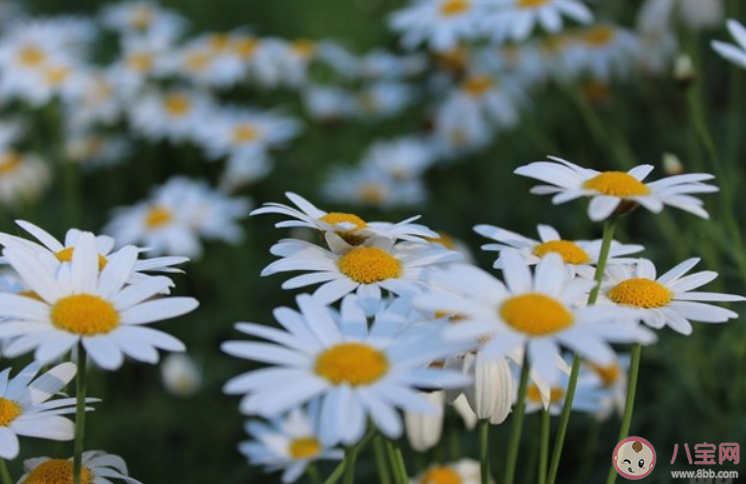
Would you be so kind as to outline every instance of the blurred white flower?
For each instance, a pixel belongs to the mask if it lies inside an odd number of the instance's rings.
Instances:
[[[160,367],[162,381],[165,388],[172,394],[178,397],[190,397],[199,391],[202,385],[203,376],[202,371],[195,361],[187,354],[172,353],[165,357]]]
[[[568,17],[583,24],[589,24],[593,19],[593,15],[589,8],[581,1],[577,0],[502,0],[498,2],[485,2],[490,8],[478,19],[480,28],[486,35],[490,36],[493,42],[501,44],[507,41],[520,42],[525,40],[539,27],[546,32],[553,33],[559,32],[563,26],[563,17]]]
[[[726,43],[719,41],[712,41],[711,45],[714,50],[724,58],[742,68],[746,68],[746,28],[737,20],[733,19],[729,19],[726,24],[729,32],[736,42],[736,45]]]
[[[35,201],[48,187],[53,178],[48,164],[34,155],[28,154],[22,154],[12,149],[0,148],[0,201],[9,206],[16,206]]]
[[[405,432],[409,443],[412,449],[418,452],[424,452],[436,446],[440,442],[443,426],[444,416],[445,394],[443,390],[429,392],[423,392],[422,395],[426,398],[437,408],[437,412],[421,413],[413,411],[408,411],[404,412]]]
[[[167,45],[175,41],[181,34],[186,26],[186,22],[183,17],[170,10],[162,8],[155,1],[141,0],[132,0],[106,6],[101,13],[101,20],[103,25],[125,37],[130,38],[134,37],[147,39],[148,41]]]
[[[423,43],[432,50],[441,52],[454,48],[461,42],[474,39],[480,34],[476,26],[477,21],[484,13],[487,2],[468,0],[420,0],[412,2],[410,6],[394,12],[389,19],[390,27],[402,35],[402,43],[405,48],[412,49]]]
[[[167,137],[172,143],[181,143],[193,139],[197,134],[198,128],[214,117],[215,108],[211,99],[204,91],[179,89],[166,91],[161,93],[153,91],[148,92],[133,99],[129,108],[129,115],[132,128],[146,138],[156,141]]]

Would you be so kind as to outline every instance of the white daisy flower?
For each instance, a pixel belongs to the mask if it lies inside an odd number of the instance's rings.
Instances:
[[[659,213],[666,204],[705,218],[709,218],[702,201],[692,196],[692,194],[717,192],[719,188],[701,182],[713,179],[713,175],[702,173],[687,174],[667,177],[651,183],[642,182],[653,169],[653,165],[640,165],[626,172],[616,171],[601,172],[591,169],[584,168],[557,157],[549,156],[552,161],[534,162],[516,169],[514,173],[539,180],[551,184],[537,186],[531,189],[531,193],[543,195],[548,194],[554,195],[551,202],[558,204],[583,197],[591,197],[587,213],[592,221],[605,220],[616,212],[625,213],[639,204],[655,213]]]
[[[552,416],[559,416],[564,406],[566,393],[569,383],[569,375],[561,372],[553,385],[551,385],[549,393],[545,395],[536,384],[528,384],[525,401],[525,413],[531,413],[546,409]],[[601,411],[605,408],[604,393],[595,382],[579,378],[572,403],[572,410],[587,413],[596,413]]]
[[[386,81],[380,81],[369,85],[359,91],[356,97],[356,114],[366,120],[379,120],[383,118],[395,116],[408,106],[411,105],[415,98],[415,92],[412,87],[402,82]]]
[[[23,238],[0,232],[0,245],[7,247],[20,246],[35,252],[39,260],[46,265],[52,271],[58,270],[61,264],[66,264],[72,262],[75,247],[83,232],[77,229],[69,229],[66,234],[63,243],[41,228],[27,221],[17,220],[17,225],[36,238],[41,244]],[[135,261],[132,273],[128,279],[127,283],[134,283],[150,277],[143,272],[184,273],[183,271],[173,266],[187,262],[187,257],[161,257]],[[115,257],[121,251],[113,251],[115,240],[107,235],[97,235],[96,240],[99,270],[103,270],[108,264],[110,258]],[[137,248],[139,253],[145,253],[150,249],[142,248]]]
[[[15,338],[5,350],[6,356],[13,357],[35,350],[35,360],[43,364],[59,358],[80,342],[97,366],[112,371],[122,365],[125,354],[139,361],[157,363],[158,357],[157,348],[172,351],[184,351],[183,343],[164,332],[143,326],[148,323],[180,316],[195,309],[199,305],[195,299],[183,297],[166,297],[148,300],[165,290],[173,282],[165,277],[149,278],[136,284],[124,286],[133,272],[138,253],[136,247],[126,247],[108,259],[107,265],[101,270],[95,235],[85,232],[80,234],[74,246],[71,263],[62,266],[56,274],[38,258],[38,254],[22,246],[13,245],[5,248],[2,254],[35,294],[35,298],[9,294],[0,294],[0,316],[6,319],[0,325],[0,338]]]
[[[32,202],[40,197],[50,184],[52,177],[51,171],[48,164],[33,154],[22,154],[14,150],[0,147],[0,202],[10,207],[25,203]]]
[[[175,41],[182,33],[186,25],[185,19],[174,12],[163,8],[153,1],[143,0],[121,2],[106,6],[101,13],[101,19],[104,26],[126,37],[135,37],[146,38],[155,43],[169,44]]]
[[[514,249],[519,251],[530,265],[537,264],[546,254],[555,253],[559,254],[574,274],[591,279],[595,276],[595,266],[598,262],[601,250],[602,240],[589,241],[583,240],[572,241],[563,239],[553,227],[546,225],[537,225],[540,240],[534,240],[496,226],[483,224],[473,227],[476,232],[490,239],[495,240],[498,244],[486,244],[482,246],[483,250],[500,252],[504,249]],[[635,244],[625,245],[613,240],[608,257],[607,265],[633,263],[637,259],[621,257],[642,251],[645,247]],[[499,254],[493,268],[501,268]]]
[[[422,396],[430,401],[438,410],[434,413],[430,412],[424,414],[411,411],[404,412],[405,433],[411,448],[417,452],[424,452],[436,446],[440,441],[442,433],[445,413],[445,394],[443,390],[428,392],[422,392]]]
[[[207,119],[212,119],[215,109],[212,99],[203,91],[194,90],[174,89],[162,93],[156,92],[149,92],[135,98],[129,108],[129,117],[133,129],[148,139],[156,141],[167,137],[172,143],[182,143],[190,140],[197,136],[198,130]]]
[[[572,33],[572,41],[563,52],[563,60],[567,65],[568,72],[581,73],[586,73],[597,79],[604,81],[609,81],[615,76],[626,77],[634,67],[641,48],[640,40],[635,33],[621,27],[609,24],[598,24],[581,31]]]
[[[585,358],[601,365],[613,362],[614,352],[608,343],[624,343],[637,342],[648,344],[656,340],[654,333],[634,323],[635,311],[612,312],[608,307],[577,307],[578,300],[594,286],[594,282],[583,278],[572,279],[559,254],[547,254],[537,265],[533,276],[528,264],[518,252],[505,250],[501,254],[505,284],[494,278],[484,277],[458,281],[454,279],[451,284],[470,288],[470,297],[460,296],[440,292],[418,296],[413,300],[416,307],[432,311],[442,311],[463,316],[463,320],[445,330],[446,339],[457,341],[471,341],[479,337],[483,343],[480,350],[485,356],[497,358],[507,356],[515,349],[525,347],[531,366],[540,378],[548,382],[555,381],[560,345],[567,347]]]
[[[286,196],[297,208],[282,204],[270,202],[251,212],[252,216],[261,214],[274,213],[290,216],[294,219],[278,222],[274,227],[281,228],[307,227],[322,232],[331,249],[336,252],[346,252],[363,243],[372,237],[381,237],[393,240],[404,240],[414,242],[422,242],[426,237],[438,238],[438,234],[432,231],[423,225],[410,223],[421,217],[415,216],[395,224],[384,222],[367,222],[355,214],[338,212],[327,212],[318,208],[304,198],[292,192],[285,192]]]
[[[256,324],[240,323],[236,326],[239,331],[278,343],[228,342],[222,345],[223,351],[237,357],[263,362],[274,366],[246,373],[229,381],[223,389],[230,394],[246,394],[240,405],[241,412],[273,417],[316,398],[321,398],[319,441],[326,446],[340,442],[348,446],[360,440],[365,432],[367,417],[386,437],[397,438],[402,434],[403,426],[397,408],[422,412],[435,412],[436,408],[416,390],[452,388],[468,384],[468,379],[456,373],[428,367],[432,362],[464,348],[443,342],[438,336],[439,324],[411,324],[409,305],[399,300],[381,310],[370,328],[362,310],[353,297],[345,298],[340,316],[308,294],[296,298],[300,313],[284,307],[276,309],[275,316],[285,330],[279,330]]]
[[[337,167],[331,170],[321,189],[324,196],[328,201],[359,206],[374,207],[386,210],[417,206],[422,204],[427,198],[426,187],[421,179],[398,180],[381,171],[367,167]]]
[[[462,42],[471,40],[477,37],[479,33],[476,27],[476,23],[484,11],[485,2],[470,0],[432,0],[414,2],[409,6],[394,12],[389,19],[390,27],[402,35],[402,44],[408,49],[412,49],[425,42],[431,50],[438,51],[444,51],[452,49]]]
[[[743,68],[746,68],[746,29],[737,19],[729,19],[726,23],[729,32],[736,42],[736,45],[731,44],[720,41],[711,41],[711,47],[725,59]]]
[[[549,33],[556,33],[563,29],[563,17],[568,17],[583,24],[589,24],[593,19],[593,14],[583,2],[578,0],[503,0],[491,4],[491,10],[479,19],[481,30],[492,38],[493,42],[501,44],[508,40],[515,42],[525,41],[538,26]]]
[[[143,87],[150,81],[167,73],[168,61],[172,54],[168,47],[148,39],[138,37],[134,38],[123,38],[120,57],[107,71],[111,83],[115,86],[116,92],[119,97],[134,98]]]
[[[601,408],[595,411],[595,418],[602,421],[607,419],[616,413],[619,417],[623,415],[625,408],[628,383],[628,373],[631,360],[629,354],[618,354],[615,361],[611,365],[600,366],[585,361],[581,367],[579,378],[579,382],[588,382],[602,391]]]
[[[19,445],[18,436],[24,436],[61,441],[73,440],[74,436],[74,423],[61,415],[75,413],[76,398],[66,398],[47,401],[65,387],[74,378],[77,369],[74,363],[64,363],[56,366],[36,379],[42,365],[32,362],[13,378],[9,379],[11,368],[6,368],[0,375],[0,457],[4,459],[15,459],[19,453]],[[87,399],[87,403],[93,403],[96,399]]]
[[[101,451],[87,451],[82,453],[81,484],[111,484],[111,480],[121,480],[129,484],[143,484],[128,476],[128,470],[125,462],[121,457]],[[67,459],[54,459],[45,457],[24,460],[25,473],[16,484],[53,484],[73,482],[73,458]]]
[[[187,354],[174,353],[167,356],[163,361],[160,367],[161,379],[165,388],[173,395],[183,398],[190,397],[199,391],[203,384],[203,372],[199,365]]]
[[[177,254],[192,257],[199,257],[202,253],[201,237],[210,240],[220,240],[235,244],[242,240],[243,232],[238,220],[246,216],[250,208],[250,201],[245,198],[230,198],[224,194],[212,189],[204,180],[196,181],[176,175],[155,190],[150,199],[139,203],[131,207],[115,209],[113,220],[105,227],[104,232],[111,234],[119,244],[128,244],[141,242],[151,249],[153,254]]]
[[[221,88],[226,88],[234,85],[245,78],[248,66],[243,57],[235,46],[234,34],[222,32],[201,35],[189,41],[171,56],[170,60],[172,64],[170,70],[177,75],[185,78],[196,84],[206,88],[214,87]]]
[[[254,440],[242,442],[239,446],[239,451],[248,458],[250,465],[265,465],[265,472],[272,472],[283,469],[282,480],[285,484],[295,482],[303,474],[310,463],[319,460],[341,460],[344,456],[344,450],[326,447],[319,440],[319,424],[318,405],[311,404],[308,412],[304,409],[299,407],[292,410],[284,417],[272,419],[268,424],[255,420],[247,422],[245,430]]]
[[[619,306],[636,308],[643,323],[652,328],[659,329],[668,326],[678,333],[688,335],[692,333],[691,321],[710,323],[722,323],[739,316],[736,312],[710,304],[705,302],[735,302],[746,301],[744,297],[738,295],[693,291],[716,278],[718,273],[711,271],[704,271],[686,275],[701,259],[693,258],[680,263],[658,278],[653,262],[642,258],[632,267],[619,266],[610,268],[599,295],[599,304],[609,303]]]
[[[370,311],[378,307],[384,290],[400,296],[420,292],[427,289],[426,277],[428,269],[461,259],[461,255],[435,244],[415,244],[405,243],[395,244],[393,240],[384,238],[371,238],[365,245],[356,247],[343,254],[333,252],[304,241],[289,239],[282,240],[271,248],[271,253],[282,258],[268,265],[262,272],[262,276],[291,271],[303,271],[308,273],[291,278],[282,284],[282,289],[293,289],[321,283],[313,296],[325,304],[330,304],[353,292],[357,294],[361,303]]]
[[[433,465],[414,478],[410,480],[410,484],[445,484],[449,483],[470,484],[480,484],[483,482],[481,478],[481,465],[479,461],[465,458],[453,463]],[[495,482],[490,478],[489,483]]]
[[[302,94],[304,106],[307,113],[312,119],[330,122],[346,119],[352,116],[358,107],[358,99],[349,91],[336,86],[326,86],[311,84],[304,88]]]
[[[473,73],[464,79],[458,89],[452,91],[439,110],[438,117],[462,116],[467,119],[479,120],[487,126],[480,129],[505,129],[515,126],[519,120],[518,106],[525,101],[525,93],[514,84],[504,81],[498,83],[496,79],[488,75]],[[461,118],[455,122],[462,122]]]

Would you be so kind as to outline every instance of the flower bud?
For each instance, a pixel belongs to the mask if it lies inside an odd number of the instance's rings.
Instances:
[[[202,373],[194,361],[187,354],[175,354],[167,355],[161,366],[161,373],[163,384],[169,392],[178,397],[188,397],[194,395],[200,388],[202,384]]]
[[[683,173],[684,169],[683,165],[680,160],[676,155],[669,153],[664,153],[662,161],[664,173],[669,176],[678,175]]]
[[[421,394],[426,398],[439,410],[435,413],[423,414],[409,411],[405,412],[404,417],[407,438],[412,449],[418,452],[423,452],[435,446],[440,440],[443,424],[444,414],[445,394],[442,390]]]
[[[506,358],[488,359],[479,353],[475,356],[470,354],[471,362],[469,372],[473,377],[474,383],[465,389],[464,393],[471,408],[479,419],[489,419],[493,425],[502,423],[510,413],[513,401],[513,379],[509,364]]]
[[[696,75],[693,63],[691,57],[686,54],[681,54],[675,59],[673,76],[676,83],[683,88],[687,88],[696,80]]]

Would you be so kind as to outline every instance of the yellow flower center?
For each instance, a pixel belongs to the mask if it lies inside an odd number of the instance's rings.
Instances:
[[[453,16],[461,14],[470,8],[470,0],[448,0],[442,4],[440,8],[440,13],[445,16]]]
[[[651,279],[639,278],[633,278],[621,282],[607,292],[607,296],[613,301],[618,304],[632,306],[640,308],[659,308],[668,304],[672,299],[672,294],[670,290],[661,284]]]
[[[335,385],[347,384],[353,386],[359,386],[368,385],[377,381],[387,373],[389,366],[388,359],[384,353],[372,347],[362,343],[351,342],[338,344],[324,351],[316,358],[315,373]]]
[[[459,72],[465,70],[467,66],[469,58],[469,53],[464,47],[457,47],[455,49],[441,53],[436,54],[437,60],[446,68],[450,70]]]
[[[364,185],[360,187],[358,194],[360,200],[365,203],[372,204],[379,204],[383,202],[386,198],[385,193],[385,189],[381,185],[373,183],[369,183]]]
[[[101,334],[106,334],[118,327],[120,318],[112,303],[103,299],[99,296],[87,294],[77,294],[60,299],[52,307],[50,316],[54,326],[68,332],[85,336],[91,336]]]
[[[138,30],[147,30],[150,26],[153,19],[153,12],[150,7],[144,6],[139,6],[134,8],[131,12],[129,20],[132,27]]]
[[[442,245],[446,248],[450,250],[456,250],[456,244],[453,238],[446,234],[442,232],[438,232],[438,237],[434,238],[426,237],[425,240],[432,243],[437,243]]]
[[[146,217],[145,222],[146,227],[150,229],[154,229],[166,224],[172,220],[173,216],[170,210],[166,208],[159,206],[153,206],[148,212]]]
[[[548,3],[550,0],[518,0],[518,7],[524,9],[531,9],[540,7]]]
[[[293,440],[290,445],[289,452],[291,457],[296,460],[306,459],[317,455],[321,450],[321,446],[318,440],[314,437],[304,437]]]
[[[14,402],[5,398],[0,397],[0,427],[6,427],[22,413],[21,408]]]
[[[214,50],[220,51],[226,49],[230,44],[230,40],[231,40],[229,35],[225,33],[221,33],[219,34],[215,34],[210,37],[209,42],[210,47]]]
[[[297,55],[302,58],[309,58],[314,53],[316,49],[316,45],[313,41],[306,39],[299,39],[291,42],[291,50]]]
[[[516,330],[532,336],[543,336],[556,333],[573,325],[573,315],[562,303],[550,297],[536,293],[531,293],[512,297],[503,302],[500,311],[500,315],[504,322]]]
[[[256,51],[259,45],[259,40],[255,38],[247,37],[238,40],[234,42],[234,50],[240,57],[245,58],[251,57]]]
[[[74,480],[73,473],[73,463],[71,460],[51,459],[40,464],[29,473],[27,477],[21,484],[73,484]],[[88,468],[83,466],[81,470],[81,484],[91,484],[94,479],[94,475]]]
[[[34,67],[39,65],[44,62],[46,56],[43,50],[35,46],[32,45],[28,45],[21,48],[18,55],[20,62],[24,65],[28,67]]]
[[[532,384],[528,386],[526,395],[528,400],[537,403],[542,403],[541,394],[537,385]],[[560,403],[564,400],[565,390],[559,387],[552,387],[550,390],[550,395],[549,399],[551,404],[555,404]]]
[[[186,69],[193,73],[198,73],[204,71],[208,67],[210,60],[210,55],[205,52],[190,52],[185,61]]]
[[[464,81],[461,87],[464,92],[474,97],[478,97],[483,95],[493,87],[493,80],[486,76],[473,76]]]
[[[382,281],[388,279],[397,278],[401,275],[402,269],[401,262],[387,252],[379,248],[369,247],[359,247],[352,250],[340,258],[337,262],[339,270],[345,275],[356,282],[363,284],[370,284]]]
[[[562,257],[565,263],[577,265],[589,263],[591,260],[590,256],[581,248],[573,242],[564,240],[554,240],[552,241],[544,242],[534,247],[533,254],[539,257],[543,257],[549,253],[557,253]]]
[[[583,37],[586,43],[594,47],[600,47],[606,45],[612,41],[615,36],[615,31],[611,27],[605,26],[596,26],[586,31]]]
[[[458,473],[450,468],[443,466],[439,467],[436,467],[427,472],[420,481],[420,484],[461,484],[462,481]]]
[[[347,232],[359,230],[367,227],[367,223],[358,216],[354,214],[335,212],[331,212],[319,218],[321,220],[333,226],[342,223],[346,223],[353,224],[355,227]]]
[[[61,262],[71,262],[73,258],[74,251],[74,247],[69,247],[55,253],[56,258]],[[108,260],[100,254],[98,256],[98,265],[100,271],[104,269],[108,263]]]
[[[618,197],[627,197],[644,196],[650,194],[650,190],[648,187],[628,173],[616,171],[607,171],[599,174],[583,183],[584,188],[595,191],[603,195]]]
[[[164,100],[164,104],[166,111],[170,114],[174,116],[182,116],[188,113],[191,107],[190,101],[188,97],[182,94],[169,94]]]
[[[606,366],[601,366],[594,364],[590,362],[585,362],[599,377],[602,381],[604,387],[610,387],[619,380],[620,374],[620,369],[618,364],[614,364]]]
[[[232,136],[233,143],[240,144],[250,142],[255,140],[259,137],[260,133],[258,129],[249,123],[241,123],[234,128]]]
[[[51,67],[45,70],[44,74],[45,74],[46,79],[51,86],[57,87],[64,83],[70,73],[70,69],[66,67],[62,66],[56,67]]]
[[[153,65],[153,57],[151,54],[144,52],[136,52],[129,55],[126,62],[129,68],[137,72],[147,72],[151,70]]]
[[[13,172],[20,166],[21,160],[20,155],[14,152],[5,152],[0,159],[0,175],[5,175]]]

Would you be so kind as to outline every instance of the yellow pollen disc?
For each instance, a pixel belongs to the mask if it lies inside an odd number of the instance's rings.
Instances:
[[[312,41],[305,39],[300,39],[292,42],[291,47],[292,51],[296,53],[299,57],[308,58],[315,52],[316,48],[316,44]]]
[[[186,68],[191,72],[198,73],[204,71],[208,66],[210,62],[210,55],[205,52],[190,52],[185,61]]]
[[[146,217],[145,222],[147,228],[152,229],[159,227],[166,224],[171,221],[173,217],[171,211],[163,207],[157,206],[153,206],[149,211]]]
[[[603,195],[618,197],[627,197],[644,196],[650,194],[650,190],[648,187],[628,173],[616,171],[603,172],[588,180],[583,183],[583,188],[593,190]]]
[[[52,307],[50,316],[54,326],[68,332],[85,336],[91,336],[99,334],[106,334],[118,327],[120,318],[112,303],[94,295],[86,294],[77,294],[60,299]]]
[[[387,252],[381,249],[372,247],[359,247],[352,250],[340,258],[337,262],[340,272],[356,282],[363,284],[370,284],[390,279],[397,278],[401,275],[402,269],[400,261]]]
[[[51,67],[46,69],[44,74],[49,84],[53,86],[58,86],[62,84],[67,78],[70,72],[70,70],[66,67]]]
[[[584,33],[583,38],[587,44],[596,47],[604,46],[612,41],[615,36],[615,31],[611,28],[607,26],[597,26],[588,30]]]
[[[385,200],[385,190],[382,186],[377,184],[371,183],[372,184],[367,184],[360,187],[358,196],[361,201],[366,203],[373,204],[379,204]]]
[[[461,484],[462,481],[459,475],[453,470],[447,467],[435,467],[425,474],[419,484]]]
[[[224,33],[216,34],[211,36],[209,40],[209,44],[212,49],[217,50],[222,50],[226,49],[229,45],[231,40],[229,35]]]
[[[670,290],[661,284],[653,280],[642,278],[633,278],[621,282],[607,292],[607,296],[613,301],[618,304],[632,306],[640,308],[658,308],[667,305],[672,299],[672,294]]]
[[[21,161],[21,156],[14,152],[5,152],[0,159],[0,175],[3,175],[11,173],[17,169],[20,165]]]
[[[537,8],[544,5],[548,3],[549,0],[518,0],[518,8],[528,9]]]
[[[149,28],[153,18],[153,12],[149,7],[145,6],[139,6],[134,9],[131,13],[129,21],[132,26],[133,27],[138,30],[146,30]]]
[[[453,238],[446,234],[442,232],[438,232],[438,237],[434,238],[426,237],[425,240],[432,243],[437,243],[442,245],[446,248],[450,250],[456,250],[456,244]]]
[[[537,385],[532,384],[528,386],[526,395],[528,400],[538,403],[542,403],[541,394]],[[559,387],[552,387],[550,390],[550,404],[554,404],[562,402],[565,394],[565,390]]]
[[[335,385],[347,384],[353,386],[369,385],[380,379],[387,373],[389,366],[388,359],[384,353],[366,344],[351,342],[353,343],[340,343],[324,351],[316,358],[315,373]]]
[[[182,116],[189,112],[191,105],[190,101],[187,96],[180,94],[169,94],[164,100],[164,106],[167,111],[172,115],[177,116]]]
[[[539,257],[543,257],[549,253],[556,253],[563,257],[564,263],[577,265],[591,262],[590,256],[581,248],[576,244],[570,241],[562,240],[555,240],[542,243],[534,247],[533,254]]]
[[[486,76],[474,76],[464,81],[461,87],[463,91],[474,97],[478,97],[489,91],[494,86],[493,80]]]
[[[56,258],[61,262],[71,262],[73,258],[74,251],[74,247],[69,247],[55,253]],[[103,256],[99,254],[98,257],[98,262],[99,270],[103,270],[106,266],[108,264],[108,260]]]
[[[445,16],[453,16],[458,15],[464,12],[470,8],[470,0],[447,0],[441,5],[440,9],[440,13]]]
[[[573,325],[573,315],[562,303],[550,297],[536,293],[532,293],[513,297],[506,300],[500,308],[500,315],[504,322],[516,330],[532,336],[542,336],[556,333]]]
[[[233,47],[235,51],[240,57],[245,58],[251,57],[256,51],[259,45],[259,40],[255,38],[245,38],[235,41]]]
[[[610,387],[619,380],[620,374],[620,369],[618,365],[614,364],[607,366],[601,366],[588,362],[586,362],[591,369],[596,372],[596,373],[602,381],[604,387]]]
[[[153,57],[151,54],[143,52],[138,52],[130,55],[127,59],[127,64],[129,68],[137,72],[147,72],[152,69],[153,61]]]
[[[462,322],[468,319],[468,317],[462,314],[454,313],[450,311],[436,311],[434,315],[435,319],[448,318],[449,322],[453,323],[457,323]]]
[[[19,54],[19,58],[21,63],[29,67],[37,66],[44,62],[46,56],[44,51],[34,46],[25,46],[20,49]]]
[[[298,460],[310,458],[318,454],[321,450],[321,446],[318,440],[314,437],[304,437],[293,440],[290,445],[289,451],[291,458]]]
[[[7,426],[20,415],[21,415],[22,411],[20,407],[14,402],[5,398],[0,397],[0,427],[4,427]]]
[[[355,227],[347,232],[351,232],[362,229],[367,228],[367,223],[358,216],[354,214],[335,212],[331,212],[319,218],[321,220],[333,226],[342,223],[349,223],[354,225]]]
[[[259,130],[255,128],[252,124],[248,123],[241,123],[234,128],[232,136],[232,139],[235,144],[247,143],[253,141],[259,137]]]
[[[469,55],[468,51],[461,47],[459,47],[452,50],[437,54],[437,60],[448,69],[455,71],[464,71],[468,63]]]
[[[44,462],[40,464],[29,473],[27,477],[21,484],[73,484],[74,480],[73,473],[73,461],[69,460],[53,459]],[[81,484],[91,484],[94,479],[93,473],[88,468],[83,466],[81,470]]]

